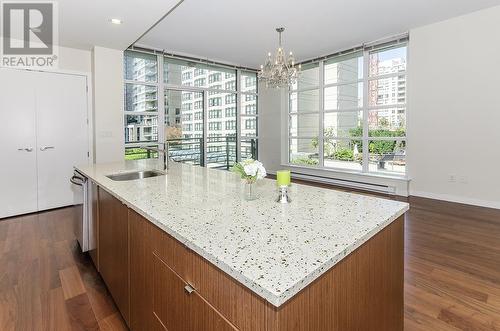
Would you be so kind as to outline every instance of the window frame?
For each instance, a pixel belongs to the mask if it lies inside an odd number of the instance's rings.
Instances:
[[[325,84],[325,65],[331,58],[345,56],[345,54],[322,58],[317,61],[319,72],[319,84],[302,88],[298,83],[296,89],[289,87],[287,95],[286,114],[287,137],[286,146],[286,164],[292,167],[327,170],[349,173],[357,173],[367,175],[382,176],[398,178],[407,178],[408,166],[405,162],[405,172],[370,171],[370,155],[369,148],[363,148],[361,170],[355,170],[337,167],[325,166],[324,144],[326,140],[344,141],[361,140],[364,147],[368,145],[370,141],[394,141],[398,143],[404,142],[405,148],[405,159],[407,159],[407,152],[408,142],[407,135],[408,101],[408,49],[409,41],[396,41],[388,46],[384,44],[380,47],[375,46],[368,48],[353,50],[353,54],[358,54],[362,56],[363,76],[352,80]],[[388,110],[404,108],[406,136],[375,137],[369,135],[369,117],[370,111]],[[370,82],[404,75],[405,83],[405,102],[381,105],[369,105],[369,94]],[[357,139],[343,135],[338,135],[334,137],[325,137],[325,114],[332,113],[339,114],[345,112],[362,112],[361,123],[363,134]],[[401,48],[405,46],[406,66],[405,71],[401,71],[370,76],[369,67],[371,54],[393,48]],[[362,98],[362,104],[352,108],[332,109],[325,109],[325,90],[331,87],[358,84],[358,93]],[[318,139],[318,164],[309,166],[293,163],[291,159],[291,150],[292,140],[298,141],[302,139]],[[318,136],[292,135],[291,130],[292,126],[291,120],[293,116],[309,115],[318,115]],[[319,109],[314,111],[302,111],[298,108],[293,113],[291,109],[291,95],[296,93],[298,102],[300,92],[307,92],[319,89]],[[362,84],[362,91],[359,90],[359,84]],[[396,95],[397,100],[400,95]]]
[[[237,68],[230,66],[207,64],[199,62],[200,67],[195,69],[190,77],[193,81],[202,77],[214,74],[209,68],[221,69],[220,74],[221,80],[212,83],[218,83],[226,79],[234,78],[235,90],[226,90],[224,84],[223,88],[215,88],[206,83],[206,86],[180,85],[165,82],[165,73],[164,60],[168,61],[171,59],[182,61],[187,61],[181,57],[171,56],[164,56],[160,53],[153,53],[130,49],[124,52],[125,57],[127,52],[138,53],[152,54],[156,56],[157,82],[144,82],[133,80],[125,79],[125,67],[124,70],[124,88],[129,84],[138,84],[156,87],[157,101],[157,111],[131,112],[124,111],[124,115],[153,115],[157,116],[158,141],[126,143],[124,148],[152,146],[163,148],[163,146],[160,142],[165,141],[165,91],[172,90],[201,93],[202,97],[202,104],[200,108],[196,108],[194,104],[198,101],[195,95],[191,100],[192,104],[192,114],[202,111],[204,148],[204,155],[207,156],[207,145],[209,118],[209,112],[211,107],[222,107],[220,106],[209,106],[209,97],[220,93],[221,104],[225,104],[225,97],[230,94],[235,95],[234,106],[236,109],[235,117],[231,119],[236,120],[236,160],[241,161],[241,141],[246,140],[255,139],[256,149],[258,151],[259,138],[258,107],[258,97],[259,89],[257,76],[255,78],[256,84],[255,91],[243,91],[240,82],[242,72],[257,74],[257,71],[252,71],[247,69]],[[242,101],[248,98],[255,100],[256,110],[256,114],[250,116],[256,118],[257,124],[256,135],[251,137],[243,136],[241,128],[242,117],[245,117],[242,111]],[[225,116],[225,109],[221,111],[220,121],[224,121],[229,120]],[[125,111],[126,101],[124,96],[123,100]],[[221,122],[222,131],[225,124]],[[204,164],[207,165],[207,160],[204,160]],[[209,80],[207,77],[205,83]],[[229,72],[234,70],[234,73]],[[125,122],[123,126],[125,128]]]

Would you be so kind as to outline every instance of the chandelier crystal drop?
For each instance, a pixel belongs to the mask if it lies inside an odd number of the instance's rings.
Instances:
[[[287,56],[282,44],[282,34],[285,29],[282,27],[276,29],[279,35],[279,45],[273,60],[272,54],[269,52],[265,65],[261,65],[261,69],[258,74],[259,81],[264,82],[267,87],[279,88],[290,87],[297,81],[301,68],[300,64],[295,67],[295,60],[292,52]]]

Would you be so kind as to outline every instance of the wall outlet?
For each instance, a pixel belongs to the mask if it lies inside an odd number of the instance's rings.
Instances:
[[[459,176],[459,179],[458,179],[461,184],[468,184],[468,177],[466,176]]]
[[[454,183],[458,180],[457,179],[456,175],[450,174],[448,177],[448,182],[453,183]]]

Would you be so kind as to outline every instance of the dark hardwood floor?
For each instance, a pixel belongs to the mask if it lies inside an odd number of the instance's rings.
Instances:
[[[0,221],[0,330],[5,331],[11,330],[28,331],[35,330],[60,331],[73,330],[123,330],[127,329],[99,275],[93,265],[89,256],[79,253],[79,247],[72,232],[71,221],[74,216],[74,208],[64,208],[56,210],[7,219]]]
[[[405,331],[438,331],[467,330],[473,331],[500,330],[500,211],[417,198],[410,198],[411,209],[406,218],[405,317]],[[0,330],[126,330],[124,323],[101,279],[88,256],[80,253],[71,229],[72,207],[8,219],[0,221]]]

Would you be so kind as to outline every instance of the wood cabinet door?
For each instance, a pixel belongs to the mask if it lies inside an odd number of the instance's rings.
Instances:
[[[113,298],[125,321],[129,324],[129,265],[128,242],[128,208],[117,199],[104,190],[99,188],[99,218],[98,227],[99,241],[98,248],[100,273],[104,280]]]
[[[189,289],[189,284],[185,283],[174,271],[159,258],[153,254],[153,311],[156,322],[155,331],[160,324],[164,330],[173,331],[231,331],[238,330],[215,310],[194,290]]]
[[[134,211],[129,209],[130,269],[130,326],[131,330],[138,331],[156,330],[153,325],[154,320],[153,309],[153,276],[152,272],[153,266],[153,253],[152,255],[151,233],[152,225],[146,220]]]

